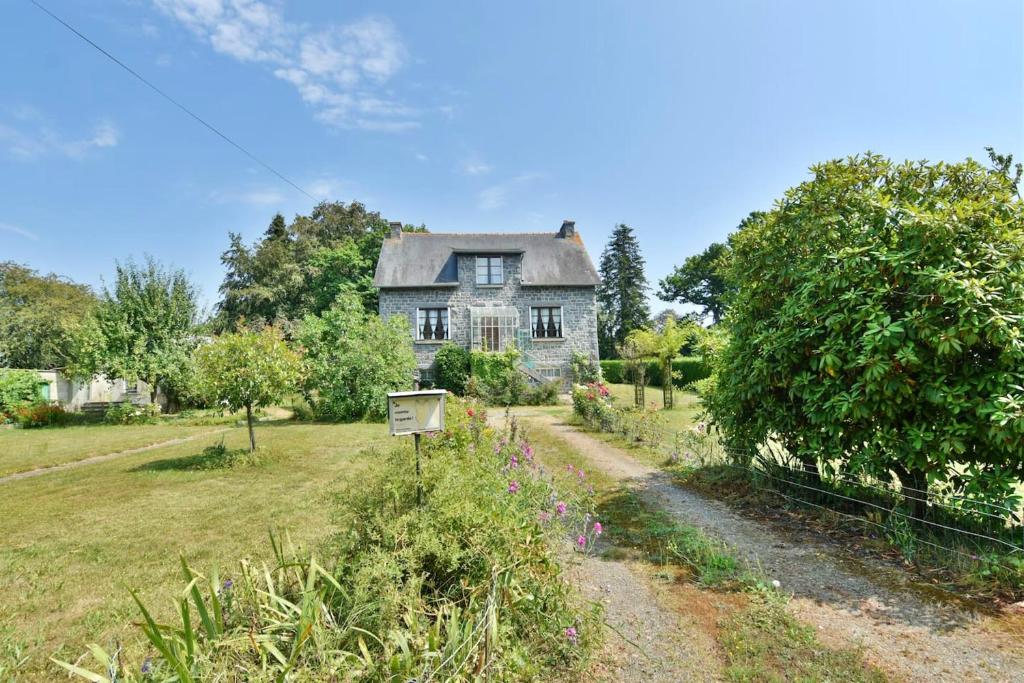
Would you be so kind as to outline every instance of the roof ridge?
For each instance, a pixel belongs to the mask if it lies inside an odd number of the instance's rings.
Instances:
[[[465,236],[483,236],[487,237],[492,236],[556,236],[558,232],[443,232],[402,232],[402,239],[410,236],[423,237]]]

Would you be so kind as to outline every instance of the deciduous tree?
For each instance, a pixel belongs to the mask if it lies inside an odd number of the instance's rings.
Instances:
[[[257,332],[227,333],[199,347],[194,354],[203,393],[209,401],[223,403],[233,410],[245,409],[250,443],[250,452],[256,449],[253,416],[254,409],[271,405],[280,400],[289,392],[297,388],[301,375],[302,364],[300,356],[288,347],[275,329],[269,327]]]

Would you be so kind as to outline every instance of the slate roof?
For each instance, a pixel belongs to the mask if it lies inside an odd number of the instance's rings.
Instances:
[[[509,233],[473,234],[417,233],[405,232],[399,237],[384,240],[374,279],[377,288],[453,287],[458,285],[456,255],[463,254],[498,255],[505,254],[522,254],[522,286],[595,286],[601,281],[578,233],[562,237],[560,233]]]

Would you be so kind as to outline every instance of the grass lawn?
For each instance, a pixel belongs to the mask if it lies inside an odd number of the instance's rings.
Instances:
[[[223,427],[211,426],[190,426],[167,424],[116,426],[98,424],[60,428],[28,429],[0,429],[0,477],[13,473],[66,463],[91,457],[150,445],[161,442],[212,431]]]
[[[183,588],[177,557],[182,554],[201,572],[217,564],[223,577],[230,577],[241,557],[269,557],[268,530],[287,530],[296,544],[311,548],[333,531],[325,498],[341,481],[354,477],[373,460],[365,448],[393,446],[384,425],[326,425],[280,423],[259,425],[256,439],[265,452],[256,462],[230,466],[202,454],[204,448],[224,440],[229,448],[243,447],[248,436],[243,428],[79,468],[0,485],[5,539],[0,550],[0,673],[10,663],[12,646],[20,642],[28,658],[23,681],[55,680],[58,671],[46,661],[50,655],[74,661],[91,641],[114,649],[116,641],[131,649],[140,647],[138,630],[129,624],[138,617],[127,588],[140,588],[143,599],[163,617],[172,616],[170,597]],[[75,449],[58,438],[63,434],[73,443],[93,434],[104,435],[106,447],[91,443],[92,448],[109,448],[112,436],[146,441],[150,427],[109,427],[27,432],[42,435],[70,460]],[[189,432],[191,428],[179,427],[177,432],[160,432],[169,439]]]

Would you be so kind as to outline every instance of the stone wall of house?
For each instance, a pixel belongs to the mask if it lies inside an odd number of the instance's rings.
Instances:
[[[539,367],[557,369],[565,382],[571,380],[570,361],[572,351],[580,351],[595,359],[598,355],[596,294],[594,287],[542,287],[521,285],[521,255],[505,255],[503,259],[504,284],[500,286],[476,285],[475,255],[458,255],[459,286],[413,289],[383,289],[380,293],[379,313],[385,319],[395,315],[404,315],[415,328],[417,308],[450,308],[449,336],[453,342],[470,349],[472,338],[470,307],[513,307],[518,310],[519,330],[530,330],[530,307],[535,306],[562,306],[563,338],[558,340],[532,339],[523,350],[533,358]],[[425,370],[432,367],[435,354],[442,342],[430,341],[415,341],[416,332],[413,328],[412,340],[420,369]]]

